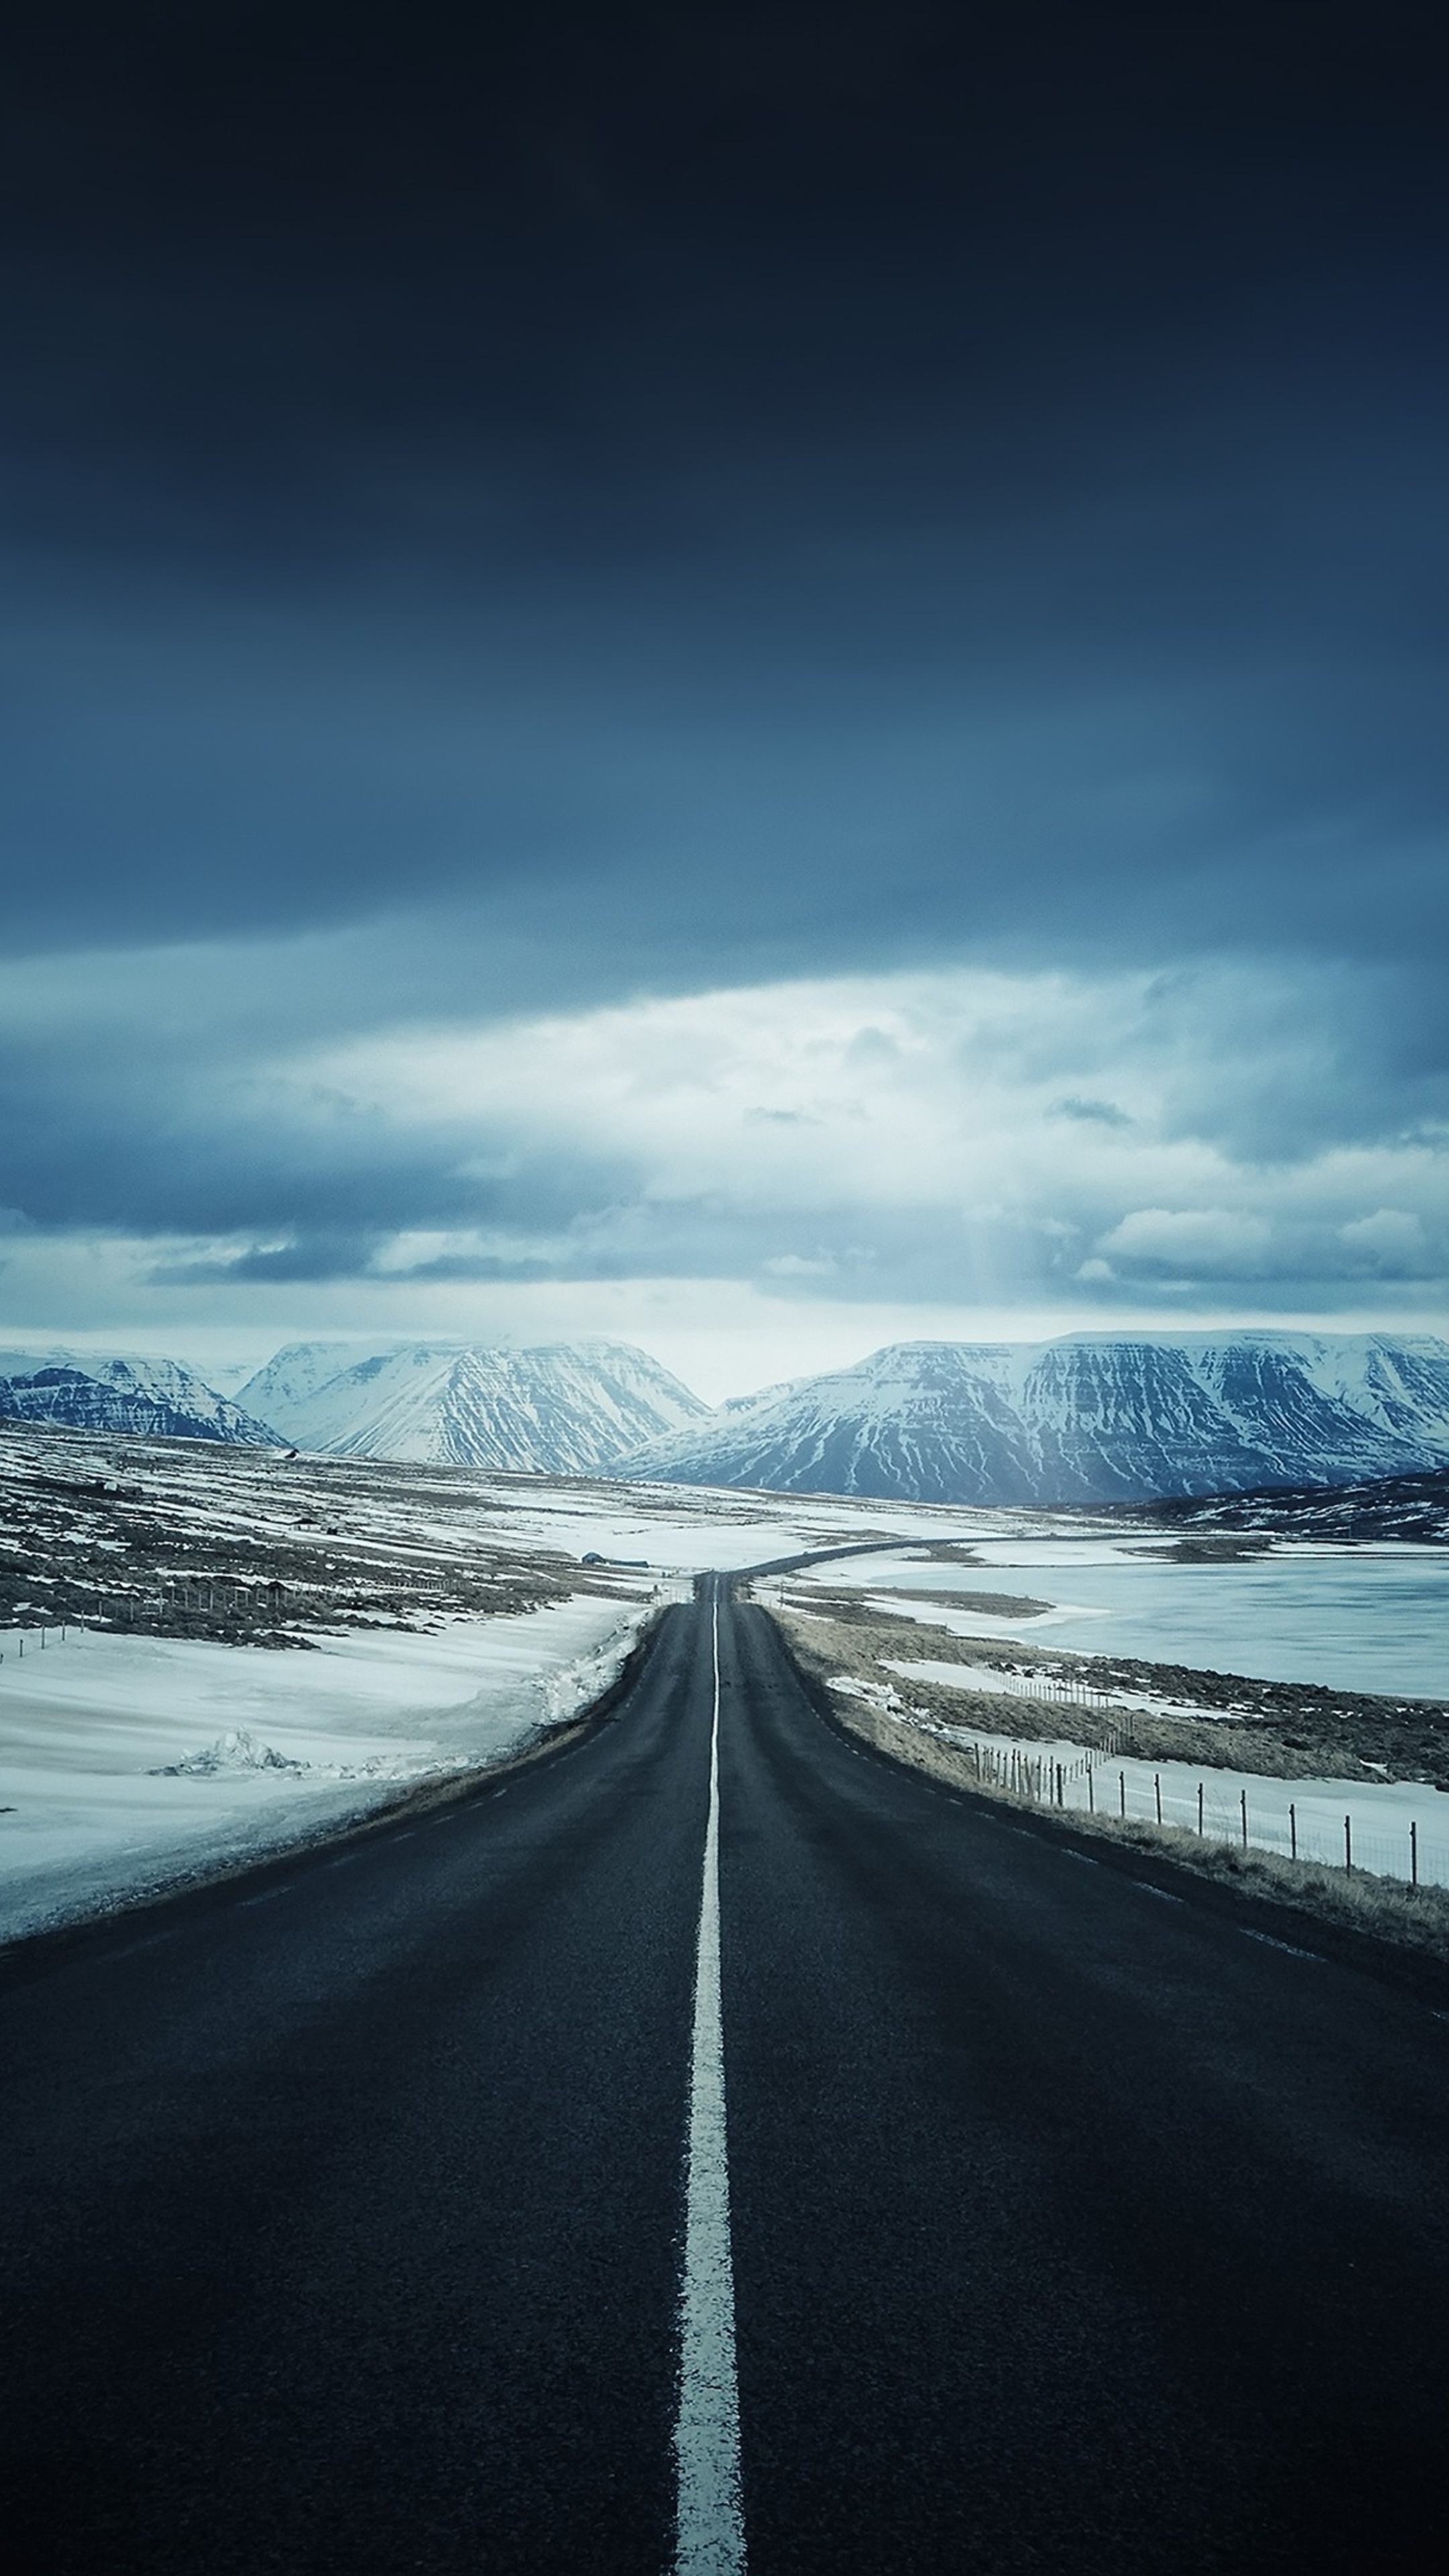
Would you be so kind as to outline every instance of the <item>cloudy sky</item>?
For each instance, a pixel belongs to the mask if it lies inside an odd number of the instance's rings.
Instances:
[[[1442,11],[1414,0],[1117,7],[1074,0],[780,0],[484,10],[283,0],[55,0],[10,41],[0,162],[4,953],[0,955],[0,1327],[6,1339],[259,1358],[294,1334],[634,1337],[716,1397],[903,1338],[1229,1318],[1443,1324],[1449,1268],[1449,1015],[1446,1011],[1449,167]]]

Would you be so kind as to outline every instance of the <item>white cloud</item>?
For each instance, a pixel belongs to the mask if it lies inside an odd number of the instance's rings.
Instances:
[[[1062,1071],[1101,1060],[1104,1027],[1141,1019],[1141,985],[1084,986],[1065,977],[956,976],[835,980],[735,990],[491,1028],[400,1031],[307,1058],[291,1070],[298,1108],[311,1096],[401,1125],[435,1123],[506,1131],[522,1148],[627,1157],[642,1168],[645,1195],[658,1205],[723,1190],[741,1207],[797,1211],[846,1203],[884,1208],[988,1206],[1023,1219],[1056,1214],[1041,1201],[1059,1175],[1083,1182],[1121,1167],[1124,1128],[1113,1119],[1060,1121]],[[1139,1168],[1154,1168],[1150,1089],[1142,1068],[1124,1063],[1114,1090],[1135,1095]],[[1173,1173],[1195,1158],[1190,1140],[1166,1149]]]
[[[330,1114],[473,1139],[461,1167],[475,1173],[573,1157],[630,1177],[582,1227],[619,1243],[658,1227],[738,1225],[741,1269],[779,1278],[899,1257],[902,1233],[937,1234],[984,1267],[983,1293],[1032,1268],[1091,1284],[1111,1275],[1256,1279],[1433,1269],[1446,1217],[1447,1160],[1431,1138],[1339,1143],[1271,1162],[1233,1143],[1251,1097],[1331,1085],[1339,1042],[1331,997],[1234,977],[1033,976],[959,972],[759,986],[489,1027],[399,1029],[295,1062],[284,1077],[299,1117],[324,1098]]]
[[[1257,1277],[1267,1267],[1272,1228],[1264,1218],[1242,1209],[1215,1208],[1197,1209],[1146,1208],[1132,1211],[1101,1239],[1100,1252],[1110,1257],[1118,1273],[1129,1266],[1211,1277]]]

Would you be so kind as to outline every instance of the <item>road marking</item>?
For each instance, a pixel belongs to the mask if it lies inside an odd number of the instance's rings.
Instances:
[[[713,1697],[709,1798],[697,1951],[689,2125],[686,2159],[686,2235],[680,2301],[680,2396],[675,2431],[676,2487],[675,2576],[741,2576],[746,2564],[740,2481],[740,2447],[720,1980],[718,1748],[721,1694],[717,1596],[712,1619]]]
[[[1097,1859],[1088,1855],[1068,1849],[1063,1856],[1068,1857],[1082,1865],[1097,1868],[1101,1865]]]
[[[1323,1964],[1321,1955],[1284,1941],[1263,1931],[1240,1926],[1241,1935],[1294,1957]]]
[[[1137,1891],[1158,1899],[1175,1904],[1181,1904],[1185,1901],[1179,1896],[1147,1882],[1130,1881]]]
[[[272,1901],[291,1890],[291,1882],[263,1892],[249,1899],[241,1900],[239,1910],[248,1910]]]

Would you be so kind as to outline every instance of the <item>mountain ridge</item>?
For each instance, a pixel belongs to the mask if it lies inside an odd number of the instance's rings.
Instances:
[[[1262,1331],[1066,1335],[1044,1344],[910,1342],[885,1346],[855,1366],[772,1390],[642,1446],[612,1472],[641,1478],[980,1506],[1097,1504],[1300,1484],[1332,1486],[1449,1465],[1449,1344],[1427,1335],[1332,1335]]]
[[[181,1362],[138,1355],[37,1354],[0,1351],[0,1418],[36,1421],[63,1427],[136,1436],[197,1438],[241,1445],[276,1445],[276,1430],[230,1398],[221,1395]]]
[[[414,1342],[373,1350],[322,1342],[288,1345],[239,1389],[239,1401],[267,1415],[296,1446],[340,1454],[554,1474],[602,1472],[643,1438],[678,1429],[707,1410],[681,1382],[637,1346],[598,1340],[505,1348],[458,1342]]]

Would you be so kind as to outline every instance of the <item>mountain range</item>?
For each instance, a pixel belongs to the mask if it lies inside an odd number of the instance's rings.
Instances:
[[[643,1350],[605,1340],[510,1349],[418,1342],[367,1352],[354,1343],[304,1342],[286,1347],[228,1398],[173,1360],[0,1352],[0,1413],[96,1431],[294,1445],[315,1451],[533,1473],[597,1475],[978,1506],[1097,1504],[1302,1487],[1335,1488],[1449,1468],[1449,1344],[1431,1337],[1243,1332],[1069,1336],[1038,1345],[907,1342],[878,1351],[857,1365],[708,1409]]]
[[[1247,1332],[1070,1336],[1041,1345],[909,1343],[886,1347],[852,1368],[770,1389],[637,1450],[618,1471],[642,1478],[969,1505],[1092,1504],[1292,1485],[1335,1486],[1449,1465],[1449,1343],[1431,1338]]]

